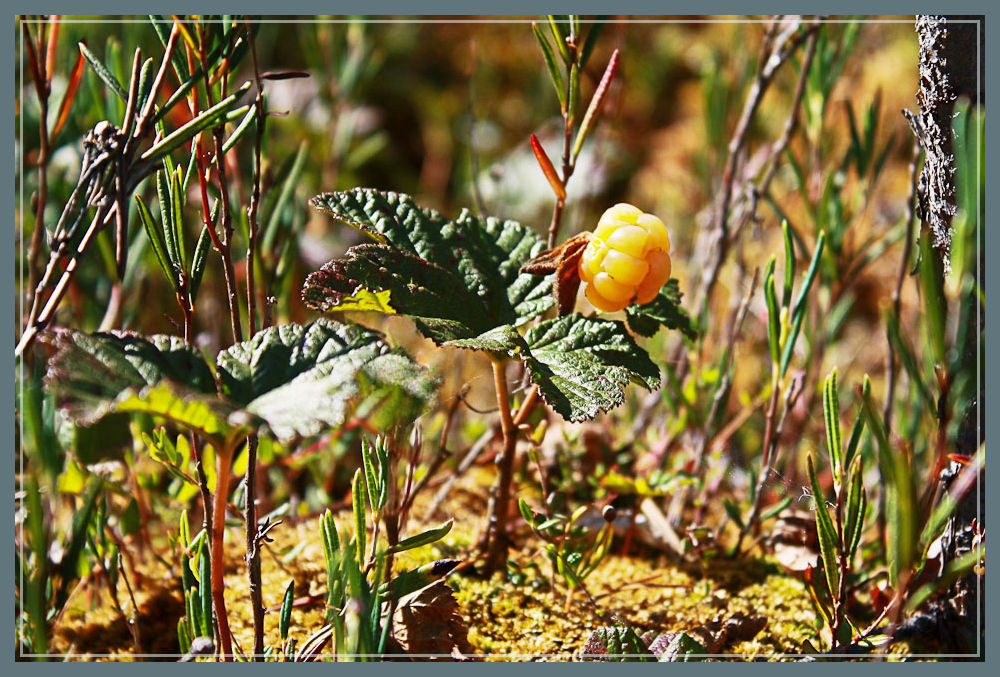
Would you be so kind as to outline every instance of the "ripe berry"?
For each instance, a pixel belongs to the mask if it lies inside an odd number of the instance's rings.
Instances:
[[[660,219],[629,204],[618,203],[603,213],[579,264],[580,279],[588,284],[585,291],[588,300],[598,309],[607,313],[621,310],[632,302],[644,304],[653,300],[670,276],[669,238],[666,228]]]

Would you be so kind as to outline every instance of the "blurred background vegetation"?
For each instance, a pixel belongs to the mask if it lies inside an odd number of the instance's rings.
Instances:
[[[563,236],[592,229],[607,206],[626,201],[660,217],[670,230],[673,272],[702,333],[695,342],[664,331],[646,345],[667,376],[664,389],[651,395],[635,388],[598,430],[548,432],[560,456],[562,490],[579,503],[609,495],[597,479],[611,466],[634,476],[700,472],[696,504],[724,494],[746,512],[766,427],[762,406],[771,394],[767,301],[750,283],[774,255],[785,251],[781,221],[788,219],[800,272],[808,265],[822,231],[826,239],[802,334],[791,361],[805,387],[785,415],[781,469],[772,492],[795,497],[807,487],[806,454],[821,455],[823,435],[820,383],[837,366],[846,410],[854,421],[856,388],[868,374],[875,402],[886,401],[888,348],[886,318],[898,281],[903,280],[898,324],[915,357],[888,409],[898,411],[893,429],[922,473],[932,466],[938,420],[923,393],[933,385],[934,359],[923,320],[928,302],[901,257],[920,248],[906,246],[911,188],[912,134],[899,110],[916,107],[918,47],[911,17],[824,22],[818,30],[815,61],[804,87],[797,127],[775,165],[773,182],[737,238],[707,300],[698,298],[713,254],[710,238],[733,133],[758,70],[766,20],[646,18],[609,20],[582,79],[583,101],[588,100],[614,48],[622,60],[597,131],[586,144],[569,189]],[[409,193],[421,204],[455,216],[464,208],[521,221],[544,235],[552,211],[553,195],[530,150],[531,133],[557,158],[563,120],[529,20],[492,18],[430,21],[335,18],[262,20],[255,42],[261,71],[308,74],[265,82],[268,116],[262,151],[264,213],[274,234],[261,250],[262,269],[272,271],[273,323],[311,319],[298,296],[304,277],[362,237],[305,204],[320,192],[363,186]],[[107,509],[123,538],[139,538],[163,505],[173,516],[193,502],[197,491],[138,459],[131,440],[103,440],[100,448],[68,432],[39,383],[44,363],[30,364],[22,385],[37,400],[38,414],[20,442],[23,461],[65,508],[87,499],[86,480],[95,463],[128,459]],[[148,20],[66,16],[54,44],[48,129],[59,128],[49,153],[45,223],[55,223],[79,175],[83,137],[100,119],[120,120],[124,108],[87,66],[61,128],[58,103],[64,98],[82,41],[125,82],[135,46],[156,57],[163,49]],[[341,460],[358,447],[356,433],[337,432],[286,456],[262,441],[263,509],[310,516],[344,499],[354,467]],[[436,351],[402,319],[356,314],[350,318],[383,330],[441,376],[440,409],[425,416],[425,439],[440,435],[455,399],[490,410],[493,388],[483,357],[460,351]],[[133,205],[131,249],[121,327],[143,333],[181,333],[172,288],[157,268]],[[22,272],[34,222],[30,199],[37,186],[39,107],[22,50],[18,50],[16,108],[19,203],[15,263]],[[804,53],[799,49],[777,73],[752,121],[738,165],[741,177],[757,177],[789,121]],[[110,232],[81,266],[55,324],[93,331],[100,325],[111,295],[114,266]],[[955,366],[976,234],[970,201],[962,204],[958,275],[943,282],[950,359]],[[212,259],[194,317],[195,343],[211,355],[230,340],[222,274]],[[252,175],[252,143],[240,143],[231,157],[234,189],[245,209]],[[468,448],[490,419],[471,407],[457,407],[455,450]],[[956,441],[965,400],[953,394],[945,421],[948,440]],[[245,58],[229,83],[252,79],[252,65]],[[733,345],[733,325],[745,296],[747,317]],[[74,514],[56,509],[52,520],[69,525]],[[15,288],[21,301],[29,291],[22,273]],[[153,203],[153,180],[136,191]],[[192,215],[187,237],[193,242],[201,225]],[[878,484],[875,461],[865,482]],[[724,390],[723,411],[711,407]],[[701,460],[709,438],[711,462]],[[866,458],[876,454],[866,436]]]

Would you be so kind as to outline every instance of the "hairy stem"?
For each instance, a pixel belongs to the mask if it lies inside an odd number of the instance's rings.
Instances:
[[[503,445],[500,461],[500,470],[493,508],[493,513],[490,517],[489,538],[487,549],[486,571],[492,572],[504,566],[506,562],[508,548],[507,525],[511,496],[511,490],[516,444],[517,429],[510,408],[510,399],[505,370],[505,361],[494,357],[493,364],[493,371],[495,387],[500,414]]]

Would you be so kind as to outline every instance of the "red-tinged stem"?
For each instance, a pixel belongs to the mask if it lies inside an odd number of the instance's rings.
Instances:
[[[219,455],[217,462],[217,476],[215,492],[212,524],[211,573],[211,589],[219,630],[223,661],[231,662],[233,658],[232,637],[225,605],[224,591],[225,587],[224,576],[224,557],[225,513],[227,501],[227,490],[231,472],[232,450],[223,450]]]

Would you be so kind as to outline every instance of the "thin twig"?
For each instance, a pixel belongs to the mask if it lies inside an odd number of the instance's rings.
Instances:
[[[728,155],[715,222],[715,256],[702,278],[702,283],[694,306],[699,309],[710,298],[722,267],[727,258],[731,244],[729,218],[733,191],[737,176],[737,164],[744,151],[752,121],[779,68],[788,61],[802,40],[819,29],[819,21],[814,22],[803,32],[796,35],[801,23],[801,17],[791,21],[774,37],[773,45],[769,45],[770,40],[765,40],[765,46],[769,46],[766,59],[762,59],[730,142],[728,149]]]
[[[117,565],[121,576],[125,584],[132,606],[132,617],[128,622],[131,636],[132,635],[134,647],[134,654],[137,660],[141,661],[143,652],[141,642],[141,634],[138,621],[139,615],[139,609],[126,571],[124,565],[122,553],[119,551]]]

